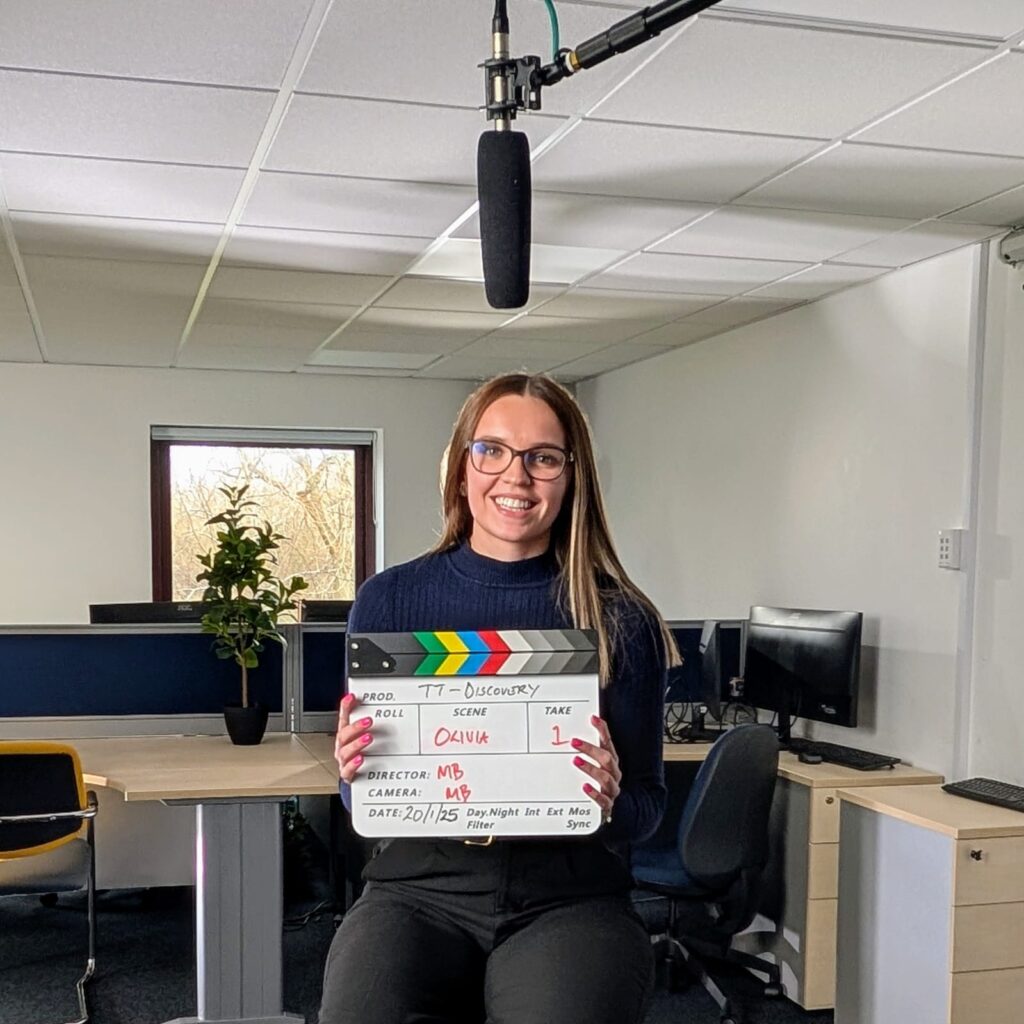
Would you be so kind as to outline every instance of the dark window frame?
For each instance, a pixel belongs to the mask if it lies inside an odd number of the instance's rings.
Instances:
[[[374,477],[373,448],[371,444],[342,443],[326,441],[322,443],[266,440],[228,441],[212,437],[207,440],[180,440],[150,438],[152,590],[154,601],[172,601],[171,498],[170,459],[171,448],[181,446],[202,447],[215,445],[242,448],[314,448],[352,451],[354,455],[355,511],[355,587],[357,592],[363,582],[376,571],[376,539],[374,519]]]

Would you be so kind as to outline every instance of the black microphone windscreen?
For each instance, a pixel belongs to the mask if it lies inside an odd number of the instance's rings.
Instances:
[[[525,305],[529,297],[531,226],[531,178],[528,136],[520,132],[491,130],[483,133],[479,140],[477,158],[480,236],[486,297],[491,306],[498,309],[517,308]]]

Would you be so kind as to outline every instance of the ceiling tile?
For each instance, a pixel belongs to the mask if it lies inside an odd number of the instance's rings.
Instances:
[[[242,218],[242,223],[247,225],[336,231],[353,233],[434,236],[441,233],[476,201],[476,190],[468,187],[263,171],[259,176]]]
[[[511,360],[546,360],[552,365],[570,360],[607,346],[600,343],[589,343],[582,341],[533,339],[520,336],[511,336],[509,331],[506,329],[474,342],[459,352],[459,356],[474,357],[503,358]]]
[[[736,297],[712,307],[704,309],[683,321],[692,324],[705,324],[723,330],[744,324],[778,313],[800,303],[790,299],[774,298],[758,295]]]
[[[589,351],[629,338],[648,330],[660,321],[656,319],[591,319],[554,317],[543,315],[529,315],[517,319],[501,329],[500,335],[511,340],[536,340],[542,343],[552,341],[578,343],[586,346]]]
[[[25,254],[110,259],[208,263],[221,233],[220,225],[41,213],[13,213],[11,217],[19,249]]]
[[[952,221],[984,224],[1008,227],[1024,224],[1024,186],[1019,186],[980,202],[963,207],[942,219]]]
[[[0,152],[0,172],[3,176],[9,206],[12,210],[176,221],[221,222],[226,219],[243,180],[244,171],[235,169],[211,168]]]
[[[358,311],[358,306],[281,302],[255,301],[248,299],[229,299],[208,297],[204,303],[198,320],[198,324],[209,325],[213,324],[256,329],[255,335],[263,343],[273,342],[278,329],[288,329],[297,333],[308,332],[316,334],[317,345]]]
[[[386,352],[358,350],[322,349],[311,356],[307,365],[374,369],[382,368],[406,370],[420,369],[438,357],[434,354],[427,354],[400,352]]]
[[[841,145],[743,197],[745,204],[843,212],[871,216],[891,216],[917,219],[936,216],[1024,182],[1024,161],[1006,157],[992,157],[850,143]]]
[[[349,352],[359,351],[426,355],[432,359],[460,348],[478,335],[463,336],[455,335],[448,332],[412,332],[399,329],[363,329],[356,327],[348,327],[325,347],[323,351],[335,350]]]
[[[193,368],[289,372],[305,364],[306,357],[314,351],[319,341],[311,332],[297,332],[280,331],[270,344],[260,344],[249,328],[220,325],[197,325],[174,365],[180,368]]]
[[[273,102],[273,93],[217,87],[194,86],[19,71],[0,71],[0,139],[8,150],[168,162],[243,167],[249,163]]]
[[[483,74],[478,65],[491,57],[491,8],[474,0],[445,0],[443,9],[423,18],[419,5],[409,0],[376,0],[372,3],[335,4],[300,81],[301,91],[478,108],[485,102]],[[646,56],[641,49],[542,92],[543,109],[558,113],[583,113]],[[511,47],[513,54],[537,53],[544,64],[551,60],[549,16],[542,4],[518,4],[511,13]],[[588,38],[617,21],[622,13],[604,6],[569,4],[558,7],[560,35],[568,46]],[[477,113],[478,121],[482,129],[485,116]]]
[[[319,273],[257,268],[234,268],[221,265],[216,272],[208,294],[212,297],[303,303],[362,306],[387,282],[388,278],[379,276]]]
[[[957,0],[724,0],[715,7],[716,12],[751,11],[797,16],[815,20],[845,22],[891,28],[902,28],[998,39],[1003,39],[1024,28],[1024,18],[1019,0],[987,0],[983,3],[966,4]]]
[[[957,224],[946,220],[926,223],[905,231],[894,234],[843,254],[838,261],[890,268],[905,266],[999,234],[999,230],[989,226],[970,224]]]
[[[642,248],[672,231],[707,213],[714,206],[639,199],[613,198],[603,196],[535,191],[532,197],[532,239],[534,243],[628,250]],[[456,237],[479,238],[479,217],[475,215],[455,232]]]
[[[453,279],[406,276],[402,278],[374,303],[374,308],[398,308],[428,310],[446,310],[493,313],[493,308],[489,305],[481,282]],[[562,289],[557,286],[549,286],[533,283],[530,289],[530,304],[535,305],[560,293]]]
[[[25,266],[46,339],[48,351],[54,361],[112,365],[169,366],[205,268],[197,265],[25,256]]]
[[[904,110],[868,131],[857,136],[858,141],[890,143],[896,145],[1007,155],[1024,156],[1024,105],[1017,103],[992,103],[993,96],[1019,96],[1024,90],[1024,53],[1007,53],[1001,58]]]
[[[816,267],[788,279],[771,284],[753,293],[752,298],[762,297],[809,301],[822,297],[830,293],[876,278],[886,272],[883,268],[877,267],[829,264]]]
[[[599,118],[833,139],[978,60],[982,53],[975,48],[864,35],[701,18],[596,111]]]
[[[663,354],[678,346],[645,345],[627,342],[558,366],[556,374],[559,378],[578,379],[594,376]]]
[[[497,313],[488,314],[447,311],[393,310],[373,308],[364,313],[343,331],[331,340],[327,348],[354,351],[382,351],[442,354],[456,350],[496,328],[508,318],[505,314]]]
[[[612,270],[590,279],[587,286],[595,288],[631,289],[661,292],[734,295],[801,269],[805,264],[763,260],[730,259],[643,252],[632,257]]]
[[[460,352],[446,357],[418,372],[416,376],[420,378],[439,379],[485,380],[497,374],[512,372],[541,373],[549,371],[557,363],[553,360],[535,357],[530,358],[471,356],[463,356]]]
[[[0,236],[0,286],[11,286],[17,288],[19,285],[19,281],[14,263],[8,248],[7,239]]]
[[[0,35],[0,65],[8,67],[271,88],[277,88],[310,6],[310,0],[293,0],[285,5],[276,0],[233,0],[228,4],[212,4],[205,0],[176,0],[172,5],[160,0],[93,0],[87,4],[58,0],[3,0],[3,31]]]
[[[269,169],[476,186],[476,142],[484,126],[478,111],[368,100],[296,95],[291,104],[264,166]],[[530,142],[535,146],[561,125],[560,119],[535,114],[529,125]]]
[[[393,276],[404,271],[426,246],[427,240],[420,238],[263,228],[240,227],[236,229],[224,253],[224,263],[234,266],[259,266],[297,270]]]
[[[594,121],[585,121],[535,160],[532,168],[534,187],[545,190],[716,203],[735,197],[821,147],[819,142],[815,141]]]
[[[587,317],[608,320],[635,319],[656,321],[675,319],[722,301],[721,295],[676,295],[648,292],[584,287],[573,288],[544,305],[537,311],[544,315],[572,317]]]
[[[682,320],[661,326],[637,336],[626,343],[631,346],[635,345],[656,346],[662,348],[681,347],[714,335],[720,328],[687,320]]]
[[[619,259],[626,253],[622,250],[615,250],[531,244],[530,281],[569,284]],[[482,280],[483,274],[479,240],[449,238],[427,255],[407,272],[412,275]]]
[[[913,221],[890,218],[873,218],[815,212],[731,206],[717,211],[653,247],[652,251],[714,256],[818,262],[910,225]]]

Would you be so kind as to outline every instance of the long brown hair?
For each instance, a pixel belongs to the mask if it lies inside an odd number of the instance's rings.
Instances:
[[[649,611],[658,623],[668,665],[680,664],[677,647],[661,615],[642,591],[631,581],[618,558],[612,541],[599,482],[589,424],[572,395],[554,379],[542,374],[509,373],[490,379],[468,397],[455,422],[442,469],[443,530],[433,552],[447,551],[468,539],[474,523],[464,491],[468,448],[483,413],[494,401],[509,395],[538,398],[552,409],[562,426],[574,462],[566,469],[569,478],[561,509],[552,527],[552,545],[560,570],[563,598],[576,628],[597,630],[602,684],[610,683],[611,659],[619,622],[608,614],[611,598],[621,595],[631,599]]]

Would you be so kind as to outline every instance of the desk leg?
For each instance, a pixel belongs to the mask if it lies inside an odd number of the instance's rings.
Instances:
[[[200,803],[196,808],[196,903],[198,1018],[181,1018],[168,1024],[197,1024],[216,1021],[231,1024],[294,1024],[302,1018],[282,1012],[282,929],[283,897],[280,801],[229,802]]]

